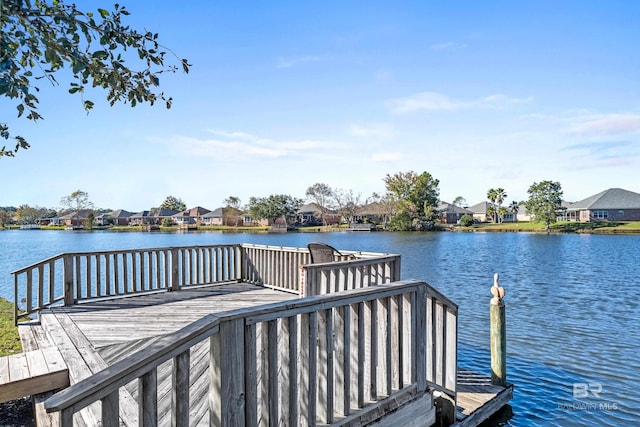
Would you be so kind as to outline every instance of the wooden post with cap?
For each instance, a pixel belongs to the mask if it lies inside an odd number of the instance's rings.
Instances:
[[[494,275],[494,282],[491,291],[493,297],[490,302],[490,330],[491,352],[491,381],[493,385],[506,386],[506,325],[505,306],[503,299],[505,292],[503,288],[499,286],[499,276],[496,272]]]

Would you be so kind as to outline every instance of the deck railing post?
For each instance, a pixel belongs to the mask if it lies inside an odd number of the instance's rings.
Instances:
[[[505,294],[504,289],[498,285],[499,277],[497,273],[494,276],[494,283],[491,289],[493,297],[490,302],[490,329],[491,351],[491,381],[493,385],[506,386],[506,326],[505,305],[502,299]]]
[[[209,373],[209,391],[210,425],[231,426],[245,426],[245,341],[244,334],[245,324],[243,318],[221,321],[219,333],[215,334],[210,338]]]
[[[427,347],[427,291],[425,286],[420,286],[416,292],[415,305],[412,309],[412,316],[414,316],[413,325],[416,329],[413,331],[414,337],[413,356],[414,358],[413,365],[414,375],[413,381],[417,383],[418,392],[424,392],[427,387],[426,381],[427,377],[426,355]]]
[[[73,281],[74,271],[73,260],[73,256],[69,254],[64,254],[63,259],[64,297],[64,305],[69,306],[75,304],[74,291]]]
[[[171,255],[171,259],[170,263],[171,267],[170,269],[171,273],[171,291],[180,291],[179,274],[179,267],[178,248],[171,248],[170,251]]]

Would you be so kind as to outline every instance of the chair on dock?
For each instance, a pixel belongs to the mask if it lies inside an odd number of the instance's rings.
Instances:
[[[307,245],[309,250],[312,264],[317,263],[323,263],[334,262],[336,256],[341,256],[340,252],[331,246],[323,243],[317,242],[312,242]]]

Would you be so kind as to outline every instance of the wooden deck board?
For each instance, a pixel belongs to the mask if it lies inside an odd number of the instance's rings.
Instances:
[[[470,427],[479,425],[512,399],[513,392],[513,385],[510,384],[505,387],[492,385],[490,377],[479,373],[459,368],[458,373],[456,418],[458,420],[452,425],[456,427]]]
[[[219,312],[297,298],[296,295],[243,283],[232,284],[181,290],[177,292],[168,292],[109,300],[58,308],[54,310],[66,312],[95,348],[99,348],[129,341],[137,341],[171,333],[211,313]]]
[[[94,301],[71,306],[54,307],[40,314],[40,322],[19,326],[21,338],[31,348],[57,345],[70,368],[71,384],[75,383],[145,347],[159,337],[175,331],[209,314],[258,305],[298,298],[295,294],[244,283],[227,284],[120,298]],[[205,341],[192,349],[190,376],[191,423],[208,423],[209,411],[207,396],[208,383],[209,341]],[[158,367],[158,414],[171,414],[171,400],[172,360]],[[137,421],[136,405],[138,383],[134,381],[125,387],[125,392],[121,392],[121,424]],[[77,425],[91,425],[97,421],[99,406],[94,405],[73,417]],[[159,425],[168,425],[171,416],[163,416],[159,421]],[[46,396],[39,395],[37,401],[42,402]],[[40,416],[46,416],[40,403]]]
[[[53,348],[32,350],[0,358],[0,402],[4,402],[69,386],[68,370],[57,349]]]

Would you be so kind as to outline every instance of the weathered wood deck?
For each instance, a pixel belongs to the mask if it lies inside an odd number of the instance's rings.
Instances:
[[[475,385],[457,375],[457,306],[428,284],[416,281],[399,282],[399,255],[351,252],[332,263],[310,264],[307,250],[253,245],[230,245],[186,248],[164,248],[72,254],[62,254],[14,272],[16,293],[24,285],[27,311],[38,314],[38,320],[18,326],[25,351],[56,346],[68,364],[71,387],[56,394],[36,395],[36,413],[41,425],[316,425],[429,425],[435,421],[434,390],[456,399],[462,416],[477,421],[508,394],[500,392],[485,400],[476,396],[499,391]]]
[[[513,385],[509,384],[505,387],[494,385],[490,382],[492,377],[464,369],[458,368],[457,400],[456,409],[456,423],[451,427],[473,427],[480,424],[505,405],[512,399],[513,393]]]
[[[61,354],[55,346],[50,346],[44,348],[7,356],[0,357],[0,403],[4,402],[69,386],[68,369]]]
[[[184,290],[179,292],[167,292],[90,302],[69,306],[53,307],[40,313],[40,322],[19,325],[19,330],[24,347],[30,349],[45,348],[53,346],[58,347],[70,367],[69,373],[71,385],[81,381],[147,346],[157,338],[178,330],[208,315],[231,310],[300,298],[294,294],[245,283],[231,283]],[[209,425],[207,391],[208,385],[209,347],[207,340],[191,351],[191,425]],[[162,415],[170,412],[171,402],[170,396],[172,361],[162,364],[158,371],[159,407],[159,425],[170,425],[171,418]],[[121,423],[126,425],[137,416],[137,383],[133,382],[126,387],[129,394],[121,393]],[[91,425],[99,420],[99,408],[92,408],[74,419],[75,425]],[[42,408],[37,414],[51,422]]]

